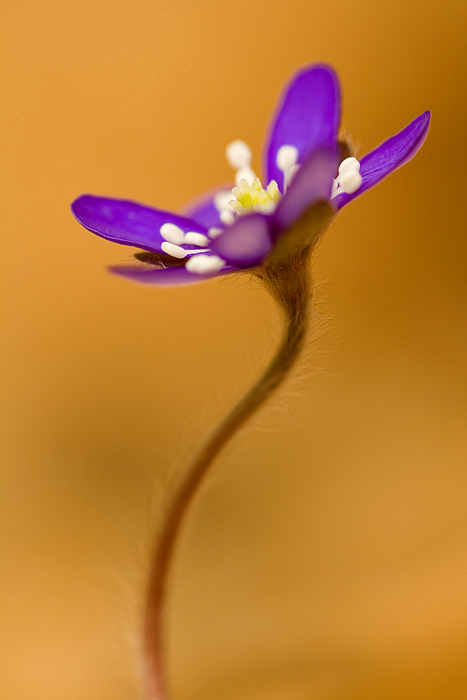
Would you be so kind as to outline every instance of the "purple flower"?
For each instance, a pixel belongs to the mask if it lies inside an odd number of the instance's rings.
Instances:
[[[144,267],[124,266],[112,268],[113,272],[143,283],[172,285],[189,283],[260,266],[277,251],[300,221],[316,211],[314,241],[338,210],[412,158],[424,142],[430,124],[430,112],[423,113],[397,134],[383,143],[359,161],[351,155],[349,147],[338,139],[341,105],[339,81],[333,69],[326,65],[312,65],[297,73],[285,91],[265,144],[265,168],[263,184],[251,167],[251,151],[243,141],[235,141],[226,148],[227,159],[236,171],[234,188],[220,190],[204,199],[183,216],[128,201],[84,195],[71,204],[74,216],[88,230],[114,242],[144,249],[135,257],[148,264]]]

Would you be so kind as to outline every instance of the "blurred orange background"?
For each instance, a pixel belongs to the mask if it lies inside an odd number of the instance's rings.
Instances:
[[[129,198],[173,210],[231,176],[223,148],[233,138],[244,138],[254,149],[257,168],[266,126],[284,83],[299,66],[316,61],[330,62],[342,76],[345,125],[365,153],[428,108],[434,113],[428,141],[413,162],[349,206],[325,236],[313,265],[318,289],[317,324],[321,330],[298,377],[223,454],[191,513],[174,566],[168,624],[170,676],[174,700],[464,700],[467,696],[466,320],[467,290],[464,197],[467,7],[464,0],[328,3],[263,1],[251,4],[155,0],[3,1],[2,6],[2,317],[3,389],[1,696],[10,700],[125,700],[138,698],[138,636],[148,550],[165,499],[192,451],[268,361],[281,327],[272,301],[246,278],[173,289],[142,288],[107,274],[106,265],[129,259],[131,251],[94,237],[73,221],[68,204],[82,192]]]

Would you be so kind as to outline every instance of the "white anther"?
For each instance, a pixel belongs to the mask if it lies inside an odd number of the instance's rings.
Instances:
[[[252,154],[250,149],[244,141],[240,140],[235,140],[226,147],[226,157],[232,168],[237,169],[249,165],[252,159]]]
[[[172,243],[167,241],[166,241],[161,244],[161,248],[166,254],[176,258],[185,258],[188,252],[178,245]]]
[[[218,256],[212,255],[200,254],[192,257],[187,261],[185,268],[190,272],[196,274],[207,274],[214,273],[222,269],[226,262]]]
[[[351,194],[357,191],[360,187],[362,183],[362,177],[360,173],[356,170],[348,170],[339,176],[339,188],[338,193],[343,192]]]
[[[163,238],[170,243],[177,245],[181,244],[184,240],[185,234],[183,230],[175,224],[171,223],[164,223],[160,228],[160,233]]]
[[[233,211],[229,208],[230,209],[224,209],[220,212],[219,217],[222,223],[226,225],[228,225],[232,224],[235,218]]]
[[[217,192],[214,196],[214,204],[216,208],[219,212],[228,207],[229,202],[232,198],[231,190],[227,190],[229,191],[225,191]]]
[[[214,227],[212,227],[208,229],[208,234],[211,239],[213,239],[217,237],[221,234],[222,234],[224,230],[220,228]]]
[[[285,144],[279,148],[276,157],[276,164],[279,169],[280,170],[285,173],[293,166],[297,163],[298,155],[298,149],[294,146],[289,144]]]
[[[202,247],[206,247],[209,245],[209,241],[206,235],[196,232],[186,232],[184,239],[184,244],[194,245]]]
[[[245,180],[250,187],[253,182],[257,177],[253,170],[250,167],[246,166],[238,169],[235,175],[235,183],[237,186],[240,184],[241,180]]]
[[[343,174],[349,171],[360,171],[360,162],[356,158],[352,157],[347,157],[349,158],[344,159],[339,166],[338,171],[339,175]]]

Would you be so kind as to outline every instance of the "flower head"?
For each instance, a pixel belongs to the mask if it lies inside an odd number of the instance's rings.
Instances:
[[[109,240],[143,249],[136,257],[147,265],[143,268],[132,266],[117,266],[111,271],[139,282],[154,284],[183,284],[266,265],[271,260],[277,260],[298,249],[314,245],[337,211],[412,158],[424,142],[430,124],[430,112],[423,113],[397,134],[358,161],[345,142],[339,140],[341,101],[339,80],[331,67],[319,64],[307,67],[296,74],[286,89],[269,131],[265,146],[263,180],[252,170],[252,153],[244,141],[236,140],[226,148],[226,157],[235,171],[234,186],[209,195],[183,216],[128,201],[85,195],[78,198],[72,205],[73,214],[85,228]]]

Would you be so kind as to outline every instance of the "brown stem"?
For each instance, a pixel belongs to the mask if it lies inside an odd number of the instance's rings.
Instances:
[[[262,268],[256,273],[282,307],[285,314],[286,323],[282,342],[274,358],[259,380],[243,397],[212,434],[191,465],[178,488],[168,509],[162,529],[154,550],[147,592],[146,615],[144,626],[145,700],[168,700],[166,677],[163,629],[168,577],[177,539],[191,503],[197,493],[208,470],[219,453],[241,427],[272,394],[282,382],[297,359],[303,346],[307,328],[309,304],[311,297],[311,282],[309,272],[309,248],[292,255],[282,262]]]

